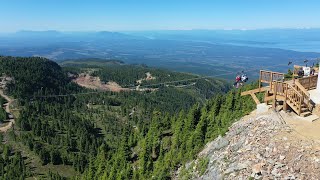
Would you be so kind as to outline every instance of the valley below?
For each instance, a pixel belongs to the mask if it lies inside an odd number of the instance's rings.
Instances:
[[[234,74],[245,70],[255,80],[258,76],[259,69],[271,70],[285,72],[288,70],[287,62],[292,61],[299,65],[304,65],[303,60],[308,59],[313,61],[308,64],[317,63],[316,59],[320,56],[317,46],[319,42],[316,36],[313,42],[307,34],[308,30],[298,30],[252,31],[232,31],[228,32],[212,31],[204,32],[196,31],[143,32],[95,32],[78,34],[67,33],[56,31],[31,32],[27,31],[18,32],[9,36],[0,36],[0,54],[4,55],[21,56],[39,56],[54,60],[58,62],[70,59],[97,58],[109,60],[115,59],[123,61],[128,64],[144,64],[154,67],[160,67],[176,71],[193,73],[227,79],[234,79]],[[309,30],[315,36],[317,29],[313,30]],[[284,36],[279,38],[279,34]],[[297,38],[305,36],[307,38]]]
[[[256,80],[261,69],[286,73],[290,68],[289,64],[316,66],[320,53],[282,47],[287,41],[283,35],[278,40],[273,36],[259,36],[260,32],[249,41],[239,39],[238,33],[249,39],[245,32],[231,31],[226,33],[222,39],[209,35],[204,37],[197,35],[197,31],[186,31],[178,33],[191,33],[193,36],[181,36],[143,32],[92,32],[76,34],[52,31],[48,32],[36,32],[22,31],[7,37],[0,37],[0,53],[6,56],[0,56],[0,74],[11,79],[11,83],[6,83],[0,93],[2,125],[0,129],[0,177],[6,179],[51,179],[55,180],[96,179],[278,179],[319,179],[320,158],[319,123],[303,124],[293,115],[289,117],[282,113],[270,111],[264,114],[256,114],[256,103],[249,97],[242,97],[241,93],[258,87]],[[247,74],[250,81],[238,88],[232,87],[235,76],[241,73]],[[263,101],[264,93],[257,93],[258,101]],[[212,32],[215,36],[222,32]]]

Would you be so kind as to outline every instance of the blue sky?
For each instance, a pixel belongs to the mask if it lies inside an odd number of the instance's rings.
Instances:
[[[0,32],[9,32],[21,30],[49,30],[72,31],[97,31],[101,30],[118,31],[137,30],[190,29],[252,29],[275,28],[320,28],[320,1],[314,0],[112,0],[9,0],[0,0]]]

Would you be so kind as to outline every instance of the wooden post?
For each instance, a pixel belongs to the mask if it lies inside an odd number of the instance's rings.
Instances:
[[[268,90],[265,92],[264,101],[268,106],[268,102],[267,99],[269,96],[269,92]]]
[[[287,105],[288,107],[287,102],[287,97],[288,89],[288,85],[286,82],[285,84],[284,88],[285,86],[284,92],[285,90],[285,98],[283,104],[283,110],[286,111],[287,111]]]
[[[294,83],[295,75],[295,68],[293,68],[292,75],[292,79]]]
[[[259,93],[261,89],[261,81],[262,71],[260,70],[259,83]]]
[[[274,90],[273,91],[274,95],[273,93],[273,108],[275,111],[276,107],[276,99],[277,87],[277,83],[275,80],[273,87]],[[271,83],[272,85],[272,82]]]
[[[268,84],[272,84],[273,80],[273,74],[274,73],[270,72],[270,83]]]
[[[301,106],[303,98],[303,96],[300,96],[300,100],[298,108],[299,108],[298,110],[298,114],[300,117],[301,111]]]
[[[308,78],[309,82],[308,89],[306,90],[310,90],[311,88],[311,76]]]

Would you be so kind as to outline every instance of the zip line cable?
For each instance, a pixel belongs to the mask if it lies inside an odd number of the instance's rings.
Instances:
[[[197,78],[193,78],[182,80],[171,81],[159,83],[147,85],[140,85],[139,87],[146,87],[162,85],[170,84],[180,82],[195,80],[208,78],[212,78],[222,76],[233,74],[235,74],[235,72],[233,71],[229,71],[226,73],[216,75],[206,76],[202,76]],[[249,72],[254,71],[265,68],[269,68],[281,66],[288,66],[288,64],[278,64],[274,65],[265,67],[257,68],[253,68],[245,70],[242,71],[246,72]],[[131,86],[127,86],[124,88],[137,87],[138,87],[137,85],[133,85]],[[291,63],[298,63],[295,61],[291,61]],[[309,60],[312,61],[318,61],[316,60]]]
[[[133,89],[139,87],[148,87],[164,85],[172,84],[182,82],[184,82],[196,80],[210,78],[214,78],[227,75],[234,74],[236,73],[233,71],[229,71],[226,73],[208,76],[203,76],[195,78],[192,78],[180,80],[170,81],[159,83],[143,85],[132,85],[124,86],[123,88]],[[75,96],[80,95],[93,94],[104,93],[107,91],[91,91],[93,92],[75,93],[68,94],[54,95],[37,96],[33,96],[33,98],[47,98],[60,97]],[[274,67],[283,66],[288,66],[288,64],[278,64],[274,65],[265,67],[257,68],[250,68],[252,69],[243,70],[244,72],[248,72],[255,71],[261,69],[266,69]],[[296,63],[297,63],[297,61],[291,61],[289,62]],[[316,59],[314,60],[308,60],[311,61],[319,61]]]
[[[228,75],[236,73],[234,71],[230,71],[227,73],[220,74],[216,75],[208,76],[203,76],[195,78],[186,79],[182,80],[170,81],[159,83],[152,84],[146,85],[133,85],[123,87],[125,88],[129,88],[129,89],[133,88],[142,87],[147,87],[158,86],[163,85],[176,83],[189,81],[203,79],[207,78],[211,78]],[[55,95],[37,96],[33,96],[36,98],[43,98],[58,97],[75,96],[79,95],[92,94],[103,93],[106,91],[94,91],[94,92],[76,93],[67,94],[61,95]],[[276,65],[264,67],[263,68],[270,68],[280,66],[287,66],[287,64],[276,64]],[[261,68],[252,68],[243,71],[248,72],[255,71],[261,69]]]
[[[235,72],[233,71],[229,71],[228,73],[218,74],[219,75],[203,76],[195,78],[186,79],[182,80],[171,81],[159,83],[156,84],[144,85],[138,86],[140,87],[146,87],[162,85],[170,84],[180,82],[195,80],[203,79],[208,78],[212,78],[222,76],[233,74],[235,74]],[[247,72],[256,71],[258,69],[262,69],[260,68],[254,68],[250,69],[244,70],[242,71]],[[279,66],[283,66],[288,64],[277,64],[279,65],[275,65],[266,67],[263,68],[269,68]],[[131,86],[127,86],[126,88],[130,88]],[[132,86],[133,87],[139,87],[137,86]]]
[[[133,88],[142,87],[147,87],[158,86],[163,85],[172,84],[176,83],[189,81],[202,79],[211,78],[227,75],[234,74],[234,72],[232,71],[230,71],[227,73],[217,75],[207,76],[203,76],[195,78],[186,79],[173,81],[169,81],[165,82],[152,84],[146,85],[136,85],[124,86],[124,88],[133,89]],[[59,95],[54,95],[36,96],[32,96],[35,98],[44,98],[61,97],[73,96],[91,94],[103,93],[106,91],[92,91],[94,92],[76,93],[67,94]],[[260,68],[255,68],[253,69],[249,69],[244,72],[249,72],[254,71]],[[279,64],[278,65],[270,66],[264,68],[269,68],[277,66],[279,66]],[[283,65],[287,65],[285,64],[280,64]]]

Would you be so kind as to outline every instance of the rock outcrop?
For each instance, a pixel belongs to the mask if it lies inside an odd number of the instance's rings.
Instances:
[[[281,118],[281,115],[275,112],[270,112],[264,115],[252,115],[242,119],[231,126],[228,133],[223,137],[219,137],[215,140],[208,143],[205,147],[199,154],[197,159],[180,168],[177,173],[177,179],[183,178],[194,179],[276,179],[320,179],[320,146],[318,142],[299,136],[295,130]],[[200,171],[196,167],[200,162],[204,158],[208,160],[204,171]],[[181,173],[182,171],[189,172],[187,176]]]

